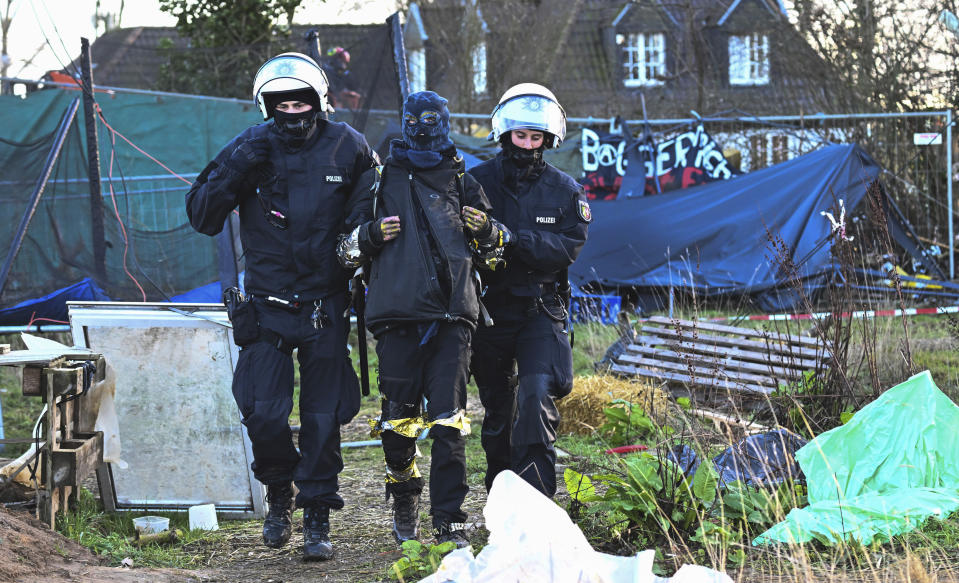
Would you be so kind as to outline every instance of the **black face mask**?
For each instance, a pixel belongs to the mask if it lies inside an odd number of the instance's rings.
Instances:
[[[276,125],[281,131],[293,137],[299,138],[303,138],[307,137],[316,125],[317,117],[317,112],[312,109],[307,111],[298,113],[290,113],[277,110],[274,111],[274,117]]]
[[[524,170],[536,174],[542,170],[545,165],[543,154],[545,150],[545,142],[539,147],[535,149],[530,149],[522,148],[513,144],[509,132],[501,137],[500,141],[504,155],[511,163],[515,167],[519,170]]]
[[[541,146],[535,149],[528,149],[517,146],[510,140],[504,142],[503,146],[504,154],[519,168],[533,167],[541,165],[543,161],[543,153],[546,146]]]

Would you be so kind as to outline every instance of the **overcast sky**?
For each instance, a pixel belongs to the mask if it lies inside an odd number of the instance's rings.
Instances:
[[[97,0],[12,0],[12,22],[9,33],[8,52],[12,62],[7,74],[24,78],[38,78],[50,69],[60,69],[80,53],[80,37],[86,37],[93,41],[96,35],[93,21]],[[356,0],[329,0],[325,2],[305,0],[295,16],[295,23],[345,23],[360,24],[384,21],[395,8],[395,2],[388,0],[378,0],[363,2]],[[173,26],[176,20],[172,16],[159,11],[159,0],[125,0],[121,23],[122,27],[149,26]],[[121,0],[100,0],[101,12],[115,12],[119,10]],[[5,8],[9,0],[0,0],[0,9]],[[32,58],[32,64],[25,64]]]

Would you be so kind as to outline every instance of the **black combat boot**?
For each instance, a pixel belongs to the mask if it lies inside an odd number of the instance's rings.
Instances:
[[[400,544],[407,540],[416,540],[418,536],[418,526],[420,493],[416,491],[398,492],[392,492],[393,500],[392,512],[393,516],[393,527],[392,532],[395,539]]]
[[[447,542],[453,542],[457,548],[464,548],[470,546],[470,543],[466,537],[463,525],[450,522],[444,519],[439,520],[434,520],[434,527],[436,531],[436,536],[437,544],[441,544]]]
[[[329,520],[329,508],[325,506],[304,507],[303,518],[304,559],[308,561],[325,561],[333,558],[333,548],[329,536],[330,525]]]
[[[293,493],[290,483],[274,485],[268,485],[267,499],[269,506],[269,510],[263,525],[263,540],[265,545],[272,548],[282,547],[290,539],[291,533],[293,501]]]

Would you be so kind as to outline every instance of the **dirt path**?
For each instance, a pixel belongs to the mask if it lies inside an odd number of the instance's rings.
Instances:
[[[392,581],[388,575],[389,566],[401,556],[391,534],[390,502],[384,500],[382,451],[378,446],[343,449],[345,469],[340,476],[340,491],[346,502],[344,509],[331,514],[331,539],[334,543],[335,557],[330,562],[306,563],[301,560],[302,535],[298,531],[302,512],[294,513],[294,536],[284,549],[273,550],[262,545],[257,521],[224,525],[232,531],[229,547],[212,551],[209,565],[195,572],[203,581],[241,583],[251,582],[302,583],[318,581],[335,583],[378,582]],[[479,544],[485,543],[487,534],[481,527],[486,496],[480,471],[468,471],[469,491],[464,507],[469,516],[468,521],[476,525],[470,534],[471,540]],[[369,440],[366,418],[360,418],[343,428],[343,442]],[[428,513],[428,488],[424,493],[421,505],[421,540],[426,541],[432,536]],[[429,441],[420,441],[419,446],[423,457],[416,463],[428,479],[429,461]],[[471,468],[478,469],[480,460],[470,459]],[[477,411],[469,411],[475,421],[481,417]]]
[[[340,474],[340,491],[346,502],[345,509],[331,514],[331,535],[335,551],[334,560],[320,563],[302,562],[301,510],[294,513],[294,535],[284,548],[275,550],[262,546],[260,521],[220,521],[220,532],[184,546],[194,556],[206,557],[203,567],[191,570],[107,567],[105,561],[81,546],[49,529],[24,512],[12,512],[0,508],[0,582],[45,583],[69,582],[102,583],[151,582],[163,583],[202,582],[257,583],[355,582],[372,583],[392,581],[387,570],[401,555],[391,535],[390,503],[384,500],[382,451],[378,446],[343,449],[345,470]],[[471,456],[468,477],[470,490],[464,507],[474,528],[470,532],[470,538],[478,546],[484,544],[487,534],[481,526],[486,493],[482,483],[483,460]],[[366,418],[359,418],[343,428],[343,442],[369,440]],[[428,489],[421,505],[421,540],[431,542]],[[429,440],[418,443],[423,456],[417,463],[427,478],[429,467]],[[469,411],[474,420],[481,418],[477,411]]]

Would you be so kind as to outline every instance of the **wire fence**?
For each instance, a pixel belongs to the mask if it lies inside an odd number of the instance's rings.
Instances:
[[[953,189],[950,160],[955,157],[952,111],[935,112],[798,116],[752,116],[649,120],[654,132],[666,137],[700,121],[729,157],[738,157],[742,172],[754,171],[806,154],[831,143],[857,143],[873,156],[885,170],[885,185],[923,242],[942,257],[942,266],[955,279],[955,261],[952,251],[955,240]],[[167,231],[181,226],[187,221],[183,205],[183,183],[171,175],[127,177],[122,184],[114,177],[114,193],[131,199],[123,208],[130,209],[133,226],[145,231]],[[578,149],[576,132],[582,128],[610,125],[614,120],[597,118],[570,118],[568,144]],[[488,114],[453,114],[456,119],[468,121],[471,128],[483,128],[488,122]],[[370,110],[370,117],[394,118],[397,113],[383,110]],[[86,183],[82,179],[76,188],[78,198],[85,196]],[[647,122],[627,119],[626,124],[633,130]],[[582,168],[564,168],[573,176],[582,177]],[[371,144],[379,143],[384,136],[369,136]],[[183,176],[189,179],[196,177],[194,172]]]
[[[648,124],[659,141],[700,123],[743,172],[753,171],[800,156],[832,143],[858,143],[886,169],[884,184],[923,242],[940,255],[940,265],[955,279],[953,196],[954,118],[951,110],[930,112],[758,117],[737,113],[680,119],[626,120],[626,125],[635,135]],[[208,159],[196,159],[177,169],[177,175],[154,172],[112,173],[107,158],[100,161],[104,172],[102,192],[107,213],[128,228],[128,232],[107,233],[115,248],[114,268],[142,272],[161,295],[181,293],[216,278],[215,261],[204,256],[213,253],[214,244],[191,231],[184,207],[184,192]],[[84,231],[89,218],[89,186],[85,174],[84,148],[77,131],[72,132],[32,228],[34,243],[26,249],[22,268],[24,286],[8,290],[9,299],[35,297],[41,288],[49,292],[53,279],[81,274],[88,265],[86,243],[77,242],[78,251],[70,253],[71,231]],[[496,145],[480,139],[488,128],[489,114],[453,114],[455,128],[461,131],[462,146],[481,158],[494,155]],[[570,117],[562,169],[577,178],[584,175],[578,134],[584,128],[605,128],[615,122],[608,118]],[[23,172],[0,182],[0,200],[16,201],[18,194],[34,183],[28,162],[36,158],[34,151],[45,151],[46,143],[16,144]],[[371,109],[363,112],[366,137],[372,146],[387,144],[391,133],[398,129],[398,116],[395,110]],[[244,102],[195,96],[196,103],[235,108]],[[169,93],[134,90],[134,94],[170,97]],[[117,297],[134,297],[132,289],[118,289]],[[38,265],[51,273],[49,279],[38,277]],[[163,163],[164,151],[147,147]],[[127,155],[149,157],[124,146]],[[351,122],[350,112],[344,111],[341,120]],[[117,285],[130,278],[116,276]],[[126,91],[122,88],[108,88],[118,94]]]

